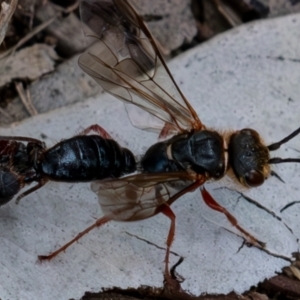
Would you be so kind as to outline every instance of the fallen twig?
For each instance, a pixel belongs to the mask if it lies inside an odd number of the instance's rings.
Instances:
[[[18,0],[11,0],[11,3],[9,4],[5,3],[7,2],[3,2],[1,3],[0,20],[0,45],[1,45],[5,37],[7,30],[9,22],[15,10],[18,3]]]
[[[19,83],[15,82],[15,86],[20,98],[26,109],[31,116],[37,115],[38,113],[38,112],[32,103],[30,94],[28,89],[25,90],[22,83],[20,81]]]
[[[15,45],[11,48],[4,52],[0,55],[0,59],[2,59],[12,53],[13,53],[20,47],[35,35],[44,29],[52,23],[60,13],[57,13],[55,16],[43,23],[34,28],[33,30],[24,37]]]

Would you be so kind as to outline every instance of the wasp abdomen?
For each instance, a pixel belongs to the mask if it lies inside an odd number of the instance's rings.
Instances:
[[[21,183],[19,180],[17,175],[9,170],[5,168],[4,169],[0,169],[0,205],[2,205],[10,201],[19,191],[21,187]]]
[[[39,171],[53,180],[70,182],[83,181],[88,181],[110,177],[119,177],[125,174],[130,173],[135,171],[136,167],[134,156],[128,149],[120,147],[115,141],[109,139],[105,139],[97,135],[89,135],[87,136],[79,136],[60,142],[45,152],[39,165]]]

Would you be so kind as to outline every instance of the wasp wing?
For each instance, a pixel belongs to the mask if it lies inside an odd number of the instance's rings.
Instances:
[[[118,179],[110,179],[102,181],[94,181],[91,185],[92,190],[97,194],[99,203],[104,214],[112,216],[112,219],[118,221],[134,221],[148,218],[158,213],[160,206],[166,203],[170,205],[175,200],[189,190],[188,188],[197,180],[194,177],[185,172],[173,172],[175,173],[138,174]]]
[[[201,129],[202,125],[196,113],[182,93],[173,78],[151,34],[141,18],[126,0],[83,0],[80,7],[82,20],[92,32],[86,35],[95,38],[96,42],[81,55],[78,62],[81,68],[97,81],[103,89],[124,101],[135,105],[162,120],[174,132],[195,129]]]

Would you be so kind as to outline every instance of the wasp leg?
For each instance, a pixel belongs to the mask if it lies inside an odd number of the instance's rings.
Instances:
[[[38,184],[27,190],[19,195],[16,199],[16,204],[19,204],[20,200],[24,197],[35,191],[39,189],[47,183],[49,181],[46,179],[42,179],[40,180],[39,180]]]
[[[236,218],[231,214],[223,207],[214,200],[213,198],[203,186],[201,189],[201,193],[204,201],[209,207],[224,214],[230,223],[240,231],[252,245],[258,246],[259,248],[264,247],[265,247],[265,243],[256,239],[256,238],[243,228],[240,226]]]
[[[165,259],[165,275],[164,273],[165,281],[165,286],[170,290],[181,291],[180,282],[170,274],[168,266],[169,260],[170,248],[173,242],[175,233],[175,221],[176,217],[172,210],[171,211],[170,205],[183,195],[194,190],[200,186],[205,182],[205,177],[199,176],[197,180],[170,198],[166,203],[161,205],[158,210],[169,218],[170,218],[171,222],[166,244],[167,244],[167,247]]]
[[[38,258],[40,260],[50,260],[59,254],[59,253],[64,251],[70,246],[77,241],[86,234],[93,229],[97,227],[99,227],[111,220],[111,217],[107,216],[103,216],[102,218],[96,220],[96,222],[92,225],[87,228],[83,231],[78,234],[77,235],[77,236],[63,246],[57,250],[53,252],[48,255],[39,255]]]
[[[175,126],[169,123],[165,123],[164,126],[161,131],[159,135],[159,138],[157,139],[163,139],[170,135],[172,132],[173,131],[177,129],[173,127]]]
[[[112,139],[112,138],[108,132],[107,134],[107,131],[99,125],[97,124],[93,124],[85,129],[79,134],[77,135],[87,135],[92,131],[96,132],[97,134],[106,139]]]
[[[169,205],[165,204],[163,204],[160,208],[160,212],[167,216],[171,221],[170,227],[166,242],[167,246],[165,258],[165,267],[164,276],[165,288],[166,286],[168,290],[177,290],[175,291],[181,290],[180,283],[175,276],[175,278],[170,274],[169,267],[169,263],[170,249],[172,244],[174,240],[175,232],[175,223],[176,217]]]

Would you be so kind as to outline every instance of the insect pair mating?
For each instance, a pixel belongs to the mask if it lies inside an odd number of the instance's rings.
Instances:
[[[51,259],[91,230],[112,220],[119,221],[137,221],[162,213],[170,219],[171,223],[167,239],[167,247],[165,259],[165,278],[167,282],[173,282],[168,267],[170,250],[175,234],[175,215],[170,207],[172,203],[186,193],[199,188],[203,199],[208,206],[225,214],[231,224],[236,227],[249,242],[259,247],[263,247],[264,243],[258,240],[239,225],[234,216],[216,202],[203,186],[208,180],[218,180],[231,171],[242,186],[255,187],[261,185],[271,175],[277,175],[271,170],[270,165],[287,162],[300,162],[298,158],[292,159],[270,158],[270,153],[299,134],[300,128],[279,142],[265,146],[257,132],[249,128],[224,134],[208,129],[203,125],[192,107],[182,93],[171,75],[154,39],[142,19],[126,0],[83,0],[80,7],[81,19],[90,31],[86,34],[96,42],[79,57],[79,65],[105,90],[126,103],[129,111],[135,106],[150,114],[161,121],[160,136],[164,140],[151,146],[138,164],[140,173],[119,178],[136,170],[136,165],[132,153],[127,149],[121,148],[101,127],[93,126],[80,135],[62,142],[47,150],[41,141],[30,139],[14,137],[1,138],[3,146],[6,142],[8,148],[0,147],[0,177],[10,176],[13,189],[3,199],[8,202],[24,185],[37,180],[37,185],[20,196],[26,195],[44,185],[48,180],[67,181],[71,182],[97,180],[92,182],[92,190],[97,194],[104,216],[61,248],[47,256],[40,256],[40,259]],[[135,124],[141,127],[156,130],[152,125],[142,123],[148,118],[141,117]],[[0,195],[5,193],[7,184],[0,186]],[[90,130],[96,131],[97,135],[86,135]],[[28,141],[27,147],[21,142]]]

